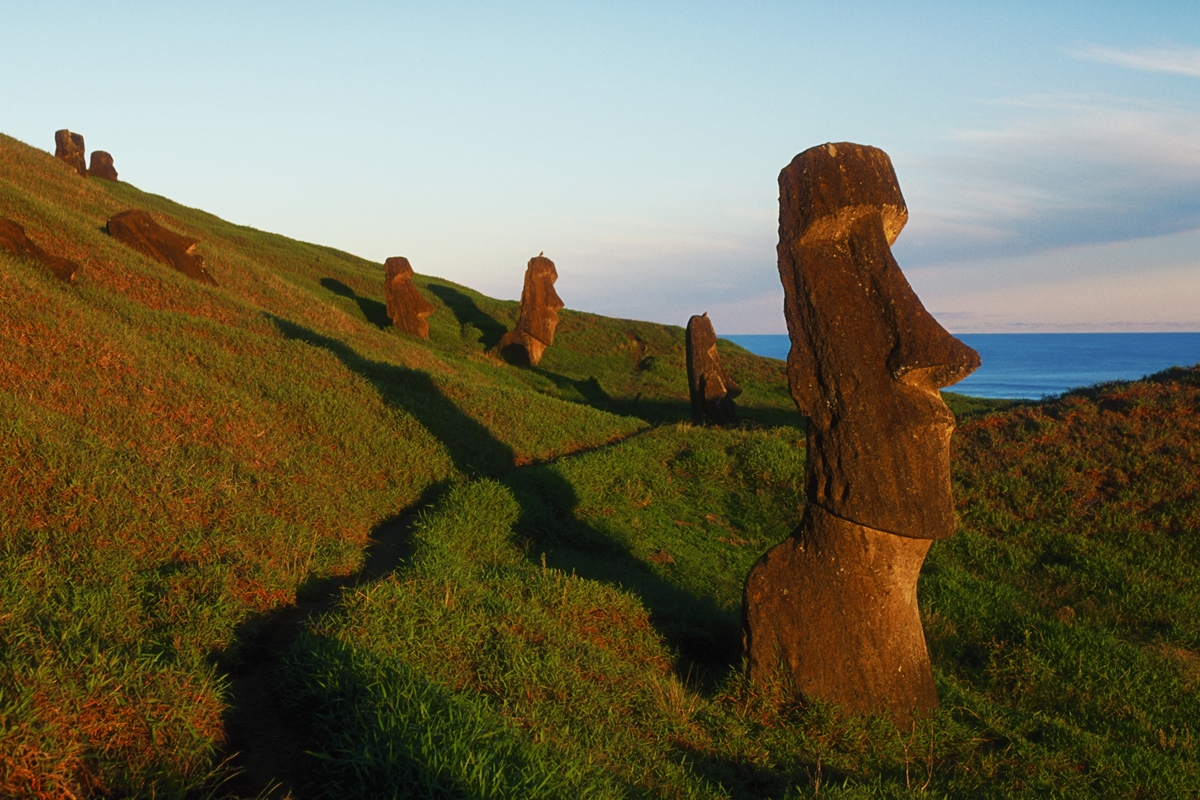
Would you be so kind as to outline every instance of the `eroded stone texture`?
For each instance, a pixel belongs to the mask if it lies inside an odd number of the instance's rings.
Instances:
[[[710,319],[705,314],[690,317],[686,330],[686,361],[693,420],[697,424],[702,424],[707,420],[720,425],[733,425],[737,420],[734,399],[743,392],[724,369],[720,361],[717,348],[717,337]]]
[[[502,337],[498,345],[499,349],[508,359],[537,366],[545,349],[552,344],[559,317],[558,312],[565,306],[553,287],[558,277],[554,263],[543,255],[539,255],[528,262],[521,299],[520,316],[517,326]]]
[[[949,443],[955,420],[937,390],[962,379],[980,365],[979,355],[945,331],[925,310],[891,256],[890,247],[907,220],[907,212],[889,157],[876,148],[840,142],[802,152],[781,172],[779,266],[791,345],[788,361],[789,386],[799,409],[808,416],[806,486],[809,510],[799,529],[760,560],[746,582],[743,612],[745,641],[751,675],[757,680],[778,679],[783,667],[796,690],[854,711],[881,710],[901,720],[911,711],[936,705],[928,657],[916,609],[916,578],[930,540],[950,536],[955,526],[949,475]]]
[[[429,335],[429,324],[426,318],[434,313],[435,307],[421,296],[413,281],[413,270],[406,257],[390,257],[385,263],[385,298],[388,315],[396,329],[427,340]]]
[[[65,282],[72,282],[76,273],[80,267],[76,262],[48,253],[27,237],[22,226],[13,220],[6,218],[0,218],[0,248],[15,255],[31,258],[51,271],[56,277]]]
[[[88,174],[93,177],[114,181],[118,181],[118,174],[113,165],[113,159],[111,155],[105,151],[92,151],[90,165],[88,169]]]
[[[87,167],[85,157],[85,146],[83,136],[65,129],[55,132],[55,138],[56,148],[55,157],[64,161],[74,168],[80,176],[87,176]]]
[[[215,286],[216,282],[204,266],[203,257],[192,252],[199,240],[172,232],[160,226],[147,211],[135,209],[118,213],[107,221],[107,230],[110,236],[155,260],[172,267],[195,280]]]

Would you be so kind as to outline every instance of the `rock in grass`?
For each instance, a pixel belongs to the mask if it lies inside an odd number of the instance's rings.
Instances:
[[[789,388],[798,407],[808,418],[807,515],[791,537],[771,550],[753,567],[744,588],[743,625],[749,668],[753,679],[789,683],[799,692],[854,711],[884,711],[900,722],[913,711],[935,707],[937,699],[916,600],[916,580],[931,540],[949,536],[955,529],[949,470],[949,443],[955,420],[938,392],[979,367],[979,354],[947,333],[924,309],[889,250],[908,217],[889,157],[882,150],[841,142],[801,152],[780,174],[780,238],[778,256],[791,348],[788,360]]]
[[[83,135],[73,133],[66,129],[55,132],[55,140],[56,146],[55,157],[68,163],[81,176],[87,176],[87,167],[85,159],[85,147]]]
[[[105,151],[92,151],[90,165],[88,169],[88,175],[107,180],[118,181],[118,174],[113,165],[113,159],[111,155]]]
[[[521,299],[520,318],[516,327],[501,338],[498,348],[503,356],[514,363],[525,363],[535,366],[539,363],[545,349],[552,345],[555,331],[559,320],[558,311],[565,306],[555,291],[554,284],[558,278],[554,262],[540,254],[528,262]]]
[[[72,282],[76,273],[80,267],[76,262],[57,256],[51,255],[27,238],[22,226],[11,219],[0,218],[0,248],[18,256],[23,256],[32,259],[48,269],[63,282]]]
[[[426,318],[434,313],[435,307],[420,294],[413,282],[413,270],[407,258],[401,257],[390,257],[385,263],[385,284],[384,289],[387,312],[395,328],[414,336],[425,339],[429,338],[429,325]]]
[[[696,424],[703,424],[706,420],[721,425],[734,425],[737,421],[734,399],[743,392],[721,365],[717,348],[717,335],[706,313],[689,318],[686,329],[686,365],[693,419]]]
[[[106,226],[108,232],[113,238],[155,260],[172,267],[196,281],[216,286],[216,282],[204,267],[203,257],[192,252],[199,240],[172,232],[160,226],[146,210],[133,209],[118,213],[109,219]]]

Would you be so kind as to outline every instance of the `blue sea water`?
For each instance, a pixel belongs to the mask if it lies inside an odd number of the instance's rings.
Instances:
[[[958,338],[980,352],[983,364],[975,373],[947,390],[973,396],[991,398],[1037,399],[1076,388],[1114,380],[1134,380],[1173,366],[1191,366],[1200,362],[1200,332],[1167,333],[1079,333],[957,334]],[[723,337],[759,355],[785,360],[790,344],[787,335],[732,335]]]

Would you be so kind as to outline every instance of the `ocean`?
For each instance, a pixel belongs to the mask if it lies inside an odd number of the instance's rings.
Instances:
[[[1200,362],[1200,332],[1166,333],[1038,333],[1016,334],[957,334],[958,338],[980,352],[983,364],[975,373],[946,390],[974,396],[990,398],[1035,399],[1107,381],[1137,379],[1173,366],[1191,366]],[[785,360],[790,344],[787,335],[729,335],[724,337],[759,355]]]

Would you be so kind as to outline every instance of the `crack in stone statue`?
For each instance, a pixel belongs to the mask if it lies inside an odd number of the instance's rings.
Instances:
[[[702,424],[707,420],[719,425],[734,425],[737,421],[734,399],[743,392],[721,365],[717,349],[717,335],[706,313],[690,317],[686,329],[686,364],[690,393],[693,420],[695,424]]]
[[[540,361],[544,350],[552,344],[559,317],[558,312],[565,306],[553,287],[558,277],[554,262],[540,254],[528,262],[521,299],[520,316],[517,326],[503,336],[498,344],[498,350],[510,361],[536,366]]]
[[[757,681],[784,681],[802,696],[824,700],[850,712],[881,711],[902,722],[913,711],[936,707],[937,697],[916,599],[917,577],[932,540],[951,536],[955,528],[949,469],[949,446],[955,420],[937,391],[964,378],[980,365],[979,354],[946,332],[922,306],[889,250],[907,220],[907,210],[889,158],[880,149],[840,142],[813,148],[798,155],[780,174],[780,235],[778,261],[791,347],[788,359],[789,386],[796,404],[807,417],[806,513],[790,538],[768,551],[753,568],[744,587],[743,629],[750,676]]]
[[[407,258],[401,257],[389,257],[385,263],[385,297],[387,313],[394,327],[408,334],[424,339],[429,339],[429,324],[426,318],[434,313],[435,307],[421,295],[413,282],[413,270]]]
[[[107,221],[106,229],[111,237],[159,262],[172,267],[191,278],[200,282],[216,286],[216,281],[204,266],[203,257],[193,251],[199,240],[175,233],[160,226],[146,210],[133,209],[116,214]]]

